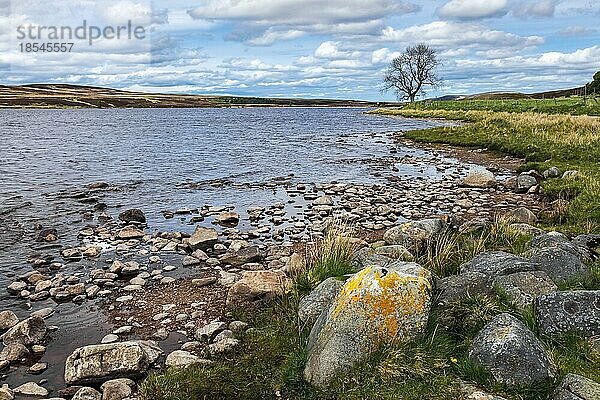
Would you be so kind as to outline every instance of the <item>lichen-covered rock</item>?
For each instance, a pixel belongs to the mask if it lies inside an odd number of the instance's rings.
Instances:
[[[215,229],[198,226],[195,231],[188,240],[188,244],[191,250],[194,251],[199,249],[204,250],[211,248],[218,242],[218,233]]]
[[[544,271],[530,271],[525,272],[518,272],[513,274],[497,277],[494,281],[494,285],[505,293],[515,304],[521,310],[533,305],[535,298],[541,295],[555,292],[559,289],[556,285]]]
[[[14,343],[19,343],[25,346],[30,346],[41,343],[43,341],[47,331],[46,325],[42,317],[33,316],[22,321],[14,326],[1,336],[5,346]]]
[[[567,374],[556,389],[551,400],[595,400],[600,399],[600,384],[592,380],[582,376],[574,374]]]
[[[541,333],[548,335],[559,334],[571,332],[578,333],[588,337],[600,334],[600,291],[567,291],[565,292],[556,292],[538,297],[535,302],[535,316]]]
[[[470,272],[477,272],[485,274],[492,277],[511,274],[517,272],[532,271],[537,269],[535,265],[525,258],[501,251],[494,251],[479,254],[472,259],[472,260],[462,264],[460,268],[461,273]]]
[[[467,175],[461,182],[462,185],[467,187],[482,188],[491,188],[496,186],[497,184],[496,178],[492,172],[486,169],[482,168],[478,168],[476,169],[471,169],[467,174]]]
[[[125,378],[116,379],[105,382],[101,385],[102,395],[102,400],[123,400],[131,397],[135,390],[137,386],[133,380]]]
[[[510,314],[501,314],[488,323],[476,337],[473,341],[469,350],[469,359],[488,370],[498,382],[511,386],[532,384],[554,377],[555,371],[548,354],[542,344],[526,326]]]
[[[102,382],[113,378],[129,378],[134,379],[142,376],[153,363],[158,359],[162,352],[155,342],[145,341],[131,341],[125,342],[87,346],[76,349],[66,360],[64,381],[70,385]]]
[[[311,293],[300,300],[299,304],[298,315],[300,320],[305,326],[312,327],[319,316],[323,311],[329,307],[344,285],[344,281],[332,277],[327,279],[319,284]]]
[[[265,271],[246,271],[242,273],[242,278],[231,286],[228,292],[226,303],[227,307],[232,308],[243,305],[255,305],[260,302],[274,298],[283,295],[289,287],[290,281],[284,272],[277,270],[269,270]]]
[[[443,232],[446,227],[445,223],[441,219],[435,218],[416,221],[407,222],[398,226],[391,228],[384,233],[383,240],[389,245],[400,245],[404,246],[410,251],[415,253],[420,251],[426,245],[428,241],[432,240],[438,235]]]
[[[437,281],[436,288],[439,294],[437,298],[438,304],[445,305],[458,301],[465,298],[480,295],[489,295],[493,294],[491,280],[490,276],[480,272],[471,271],[460,274],[448,276]]]
[[[366,268],[348,280],[329,308],[323,312],[311,330],[308,347],[308,359],[304,373],[305,380],[317,386],[326,386],[334,376],[347,370],[377,349],[381,344],[414,339],[424,331],[428,320],[431,303],[432,283],[432,276],[429,271],[414,263],[399,262],[386,267],[374,266]]]
[[[537,265],[539,269],[545,271],[555,282],[562,282],[577,279],[581,279],[590,275],[590,268],[583,263],[577,255],[570,252],[559,246],[551,246],[532,250],[529,254],[531,262]]]
[[[102,400],[102,396],[101,393],[94,389],[90,387],[82,387],[75,393],[72,399],[73,400]]]
[[[595,256],[589,247],[581,240],[575,241],[571,241],[562,233],[553,231],[534,237],[528,244],[530,251],[525,254],[529,255],[536,250],[551,247],[557,247],[578,257],[580,261],[585,263],[594,261]]]

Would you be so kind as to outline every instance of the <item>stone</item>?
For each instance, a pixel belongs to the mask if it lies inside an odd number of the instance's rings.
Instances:
[[[76,392],[75,393],[72,399],[73,400],[102,400],[102,396],[101,393],[94,389],[89,387],[82,387]]]
[[[272,299],[282,295],[287,291],[291,282],[283,271],[276,270],[268,270],[264,271],[244,271],[241,275],[241,279],[233,284],[228,291],[226,302],[227,308],[233,308],[245,305],[256,305],[257,303]]]
[[[528,235],[535,236],[543,234],[545,231],[541,229],[531,225],[524,223],[513,223],[509,225],[509,229],[519,234],[524,235]]]
[[[101,343],[104,344],[113,343],[118,341],[119,339],[118,335],[114,334],[107,334],[102,338]]]
[[[120,220],[126,223],[136,222],[141,223],[146,223],[146,217],[142,210],[138,209],[128,209],[128,210],[121,212],[118,217],[119,219]]]
[[[328,195],[323,195],[325,196],[321,196],[314,200],[312,204],[315,206],[333,206],[334,202],[332,197]]]
[[[534,249],[528,253],[530,257],[531,262],[537,265],[537,269],[544,270],[555,282],[562,282],[584,278],[590,275],[590,268],[583,263],[577,255],[566,250],[561,246],[556,245],[543,248]]]
[[[29,351],[26,346],[20,343],[11,343],[4,347],[0,353],[0,360],[5,360],[11,363],[19,361],[25,358],[29,355]]]
[[[577,333],[582,335],[588,337],[600,334],[600,291],[581,290],[583,291],[576,291],[556,292],[541,296],[536,299],[534,308],[536,319],[541,334],[550,335],[569,333]]]
[[[561,176],[561,172],[560,172],[559,168],[554,166],[544,171],[543,172],[542,174],[545,179],[557,178]]]
[[[215,282],[216,284],[218,279],[215,277],[208,277],[204,278],[198,278],[192,279],[192,285],[198,288],[199,288],[215,284]]]
[[[264,257],[258,246],[254,245],[250,245],[242,248],[232,250],[228,250],[221,258],[221,262],[236,267],[242,266],[243,264],[252,263],[259,261]]]
[[[17,295],[22,291],[26,289],[27,289],[27,284],[24,282],[19,281],[15,281],[10,284],[7,289],[9,293],[16,295]]]
[[[406,247],[401,245],[384,245],[386,246],[381,246],[374,249],[375,254],[383,255],[390,258],[394,260],[409,261],[413,259],[412,255]]]
[[[518,272],[513,274],[497,277],[494,281],[493,285],[506,294],[511,301],[514,302],[518,309],[523,310],[532,306],[534,301],[538,296],[558,291],[558,287],[544,271],[528,271],[526,272]]]
[[[519,223],[533,224],[539,221],[537,217],[532,211],[525,207],[520,207],[507,212],[501,217],[505,220],[514,223],[518,222]]]
[[[48,390],[37,384],[33,382],[28,382],[13,389],[13,393],[24,396],[39,397],[44,397],[48,395]]]
[[[475,271],[469,271],[457,275],[453,275],[440,279],[436,284],[436,289],[439,293],[437,299],[439,305],[446,305],[471,297],[481,295],[485,296],[493,293],[491,282],[491,278],[487,275],[483,273]]]
[[[410,252],[419,252],[432,240],[446,229],[445,223],[441,219],[435,218],[430,219],[426,219],[410,222],[391,228],[384,233],[383,240],[389,245],[400,245],[405,246]]]
[[[227,329],[227,325],[225,323],[218,321],[214,321],[196,330],[195,335],[196,340],[203,342],[212,342],[215,337],[221,332],[226,329]]]
[[[141,230],[137,228],[129,226],[123,228],[118,232],[117,237],[119,239],[126,240],[143,238],[146,234]]]
[[[492,188],[496,186],[497,182],[495,177],[493,173],[486,169],[482,168],[474,168],[469,171],[466,176],[461,182],[462,186],[477,188]]]
[[[35,344],[40,344],[45,338],[47,330],[44,320],[40,317],[33,316],[24,320],[17,324],[6,332],[1,337],[5,345],[8,345],[12,343],[19,343],[25,346],[31,346]]]
[[[234,226],[238,224],[240,219],[240,215],[238,213],[232,212],[224,212],[220,214],[215,219],[215,223],[221,225],[230,226]]]
[[[298,314],[300,320],[305,326],[312,327],[321,313],[329,307],[342,288],[345,282],[335,278],[331,277],[322,282],[308,295],[301,299],[299,303]]]
[[[566,179],[576,177],[579,173],[579,171],[575,170],[568,170],[564,172],[562,176],[562,179]]]
[[[230,352],[232,351],[240,345],[240,341],[234,338],[227,338],[214,343],[213,343],[208,346],[208,350],[211,355],[217,355]]]
[[[203,360],[199,357],[187,351],[180,350],[176,350],[169,354],[166,359],[165,364],[168,367],[176,367],[180,368],[195,364],[202,363]]]
[[[600,384],[588,378],[579,375],[568,373],[563,379],[556,389],[551,400],[595,400],[600,399]]]
[[[7,384],[3,384],[0,388],[0,400],[13,400],[14,398],[13,392],[9,387]]]
[[[356,363],[367,357],[382,344],[415,339],[423,333],[426,327],[430,312],[433,278],[429,271],[414,263],[397,262],[386,267],[376,266],[367,267],[346,281],[342,289],[328,309],[324,311],[312,328],[307,349],[308,358],[304,372],[305,379],[313,385],[321,387],[326,386],[337,374],[347,371]]]
[[[532,176],[527,173],[523,173],[518,176],[516,184],[516,192],[519,193],[526,193],[532,188],[536,186],[537,186],[538,182],[536,178]]]
[[[13,327],[18,323],[19,323],[19,319],[14,312],[10,311],[11,310],[7,310],[0,312],[0,330],[3,331],[9,329]]]
[[[132,397],[137,385],[133,380],[125,378],[121,378],[119,379],[115,379],[104,382],[100,387],[102,392],[102,400],[123,400]]]
[[[129,378],[133,379],[141,377],[148,369],[158,359],[162,352],[155,342],[145,341],[131,341],[116,343],[85,346],[77,349],[67,358],[65,368],[65,382],[70,385],[79,384],[96,383],[116,378]]]
[[[46,370],[48,368],[48,364],[46,363],[40,363],[38,362],[29,367],[28,372],[32,374],[39,374]]]
[[[248,324],[246,322],[240,321],[233,321],[229,324],[229,328],[232,332],[236,333],[240,333],[243,332],[248,328]]]
[[[471,260],[461,265],[460,270],[461,273],[470,272],[479,272],[492,277],[511,274],[516,272],[533,271],[538,269],[535,265],[525,258],[508,253],[499,251],[495,251],[489,252],[480,253]]]
[[[505,313],[497,316],[485,326],[475,338],[472,343],[469,350],[469,357],[472,362],[483,367],[487,371],[500,383],[510,386],[531,385],[555,377],[555,371],[548,354],[542,344],[526,326],[514,317]]]
[[[199,250],[206,250],[212,248],[218,241],[218,233],[215,229],[198,226],[195,231],[188,240],[188,244],[192,251]]]

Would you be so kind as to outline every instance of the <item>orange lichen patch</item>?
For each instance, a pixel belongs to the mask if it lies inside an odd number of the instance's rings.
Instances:
[[[423,269],[416,275],[389,270],[384,274],[380,269],[368,267],[357,274],[345,284],[338,298],[332,317],[337,317],[347,306],[362,308],[365,317],[373,323],[378,337],[383,340],[393,340],[402,334],[422,329],[427,321],[418,321],[418,317],[425,314],[430,300],[431,285],[428,271]]]

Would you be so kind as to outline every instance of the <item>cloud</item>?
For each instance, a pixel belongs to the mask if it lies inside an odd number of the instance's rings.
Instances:
[[[397,51],[394,52],[387,48],[382,48],[372,52],[371,56],[371,60],[372,64],[377,64],[390,63],[394,58],[399,57],[401,53]]]
[[[267,46],[271,45],[275,42],[281,40],[291,40],[299,38],[305,35],[305,32],[298,30],[290,30],[280,31],[269,29],[261,34],[261,35],[247,40],[246,43],[250,45],[257,46]]]
[[[576,37],[589,36],[597,32],[599,30],[581,26],[572,26],[561,30],[557,32],[560,36],[567,37]]]
[[[414,44],[420,42],[425,42],[432,46],[441,47],[453,47],[457,46],[479,48],[495,48],[506,47],[514,50],[518,50],[543,44],[544,40],[541,36],[527,36],[525,37],[510,33],[495,30],[491,30],[481,25],[470,23],[461,23],[445,21],[435,21],[428,24],[422,25],[416,25],[400,30],[390,27],[386,27],[382,32],[380,40],[384,42],[396,42],[404,44]]]
[[[554,16],[558,0],[540,0],[542,1],[528,2],[523,2],[519,5],[513,9],[513,15],[520,18],[526,18],[530,17],[539,18],[550,18]]]
[[[438,15],[445,18],[470,20],[468,19],[477,19],[499,17],[503,16],[507,14],[507,0],[488,0],[484,1],[476,0],[452,0],[442,6],[437,11]]]

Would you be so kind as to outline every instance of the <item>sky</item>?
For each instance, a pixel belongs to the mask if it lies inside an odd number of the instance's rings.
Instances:
[[[382,77],[391,60],[407,47],[422,42],[434,47],[443,63],[438,72],[444,81],[442,88],[425,94],[430,97],[451,94],[468,94],[495,91],[532,92],[583,86],[600,67],[600,0],[421,0],[118,0],[102,1],[80,0],[0,0],[0,84],[55,83],[90,85],[149,92],[285,97],[392,100],[394,95],[381,93]],[[87,38],[78,38],[50,36],[50,28],[39,33],[38,27],[77,28],[84,22]],[[27,51],[27,43],[73,43],[70,52]],[[119,39],[109,33],[129,23],[145,33],[136,37],[125,32]],[[102,30],[103,35],[90,41],[90,25]],[[30,27],[33,34],[22,38]]]

